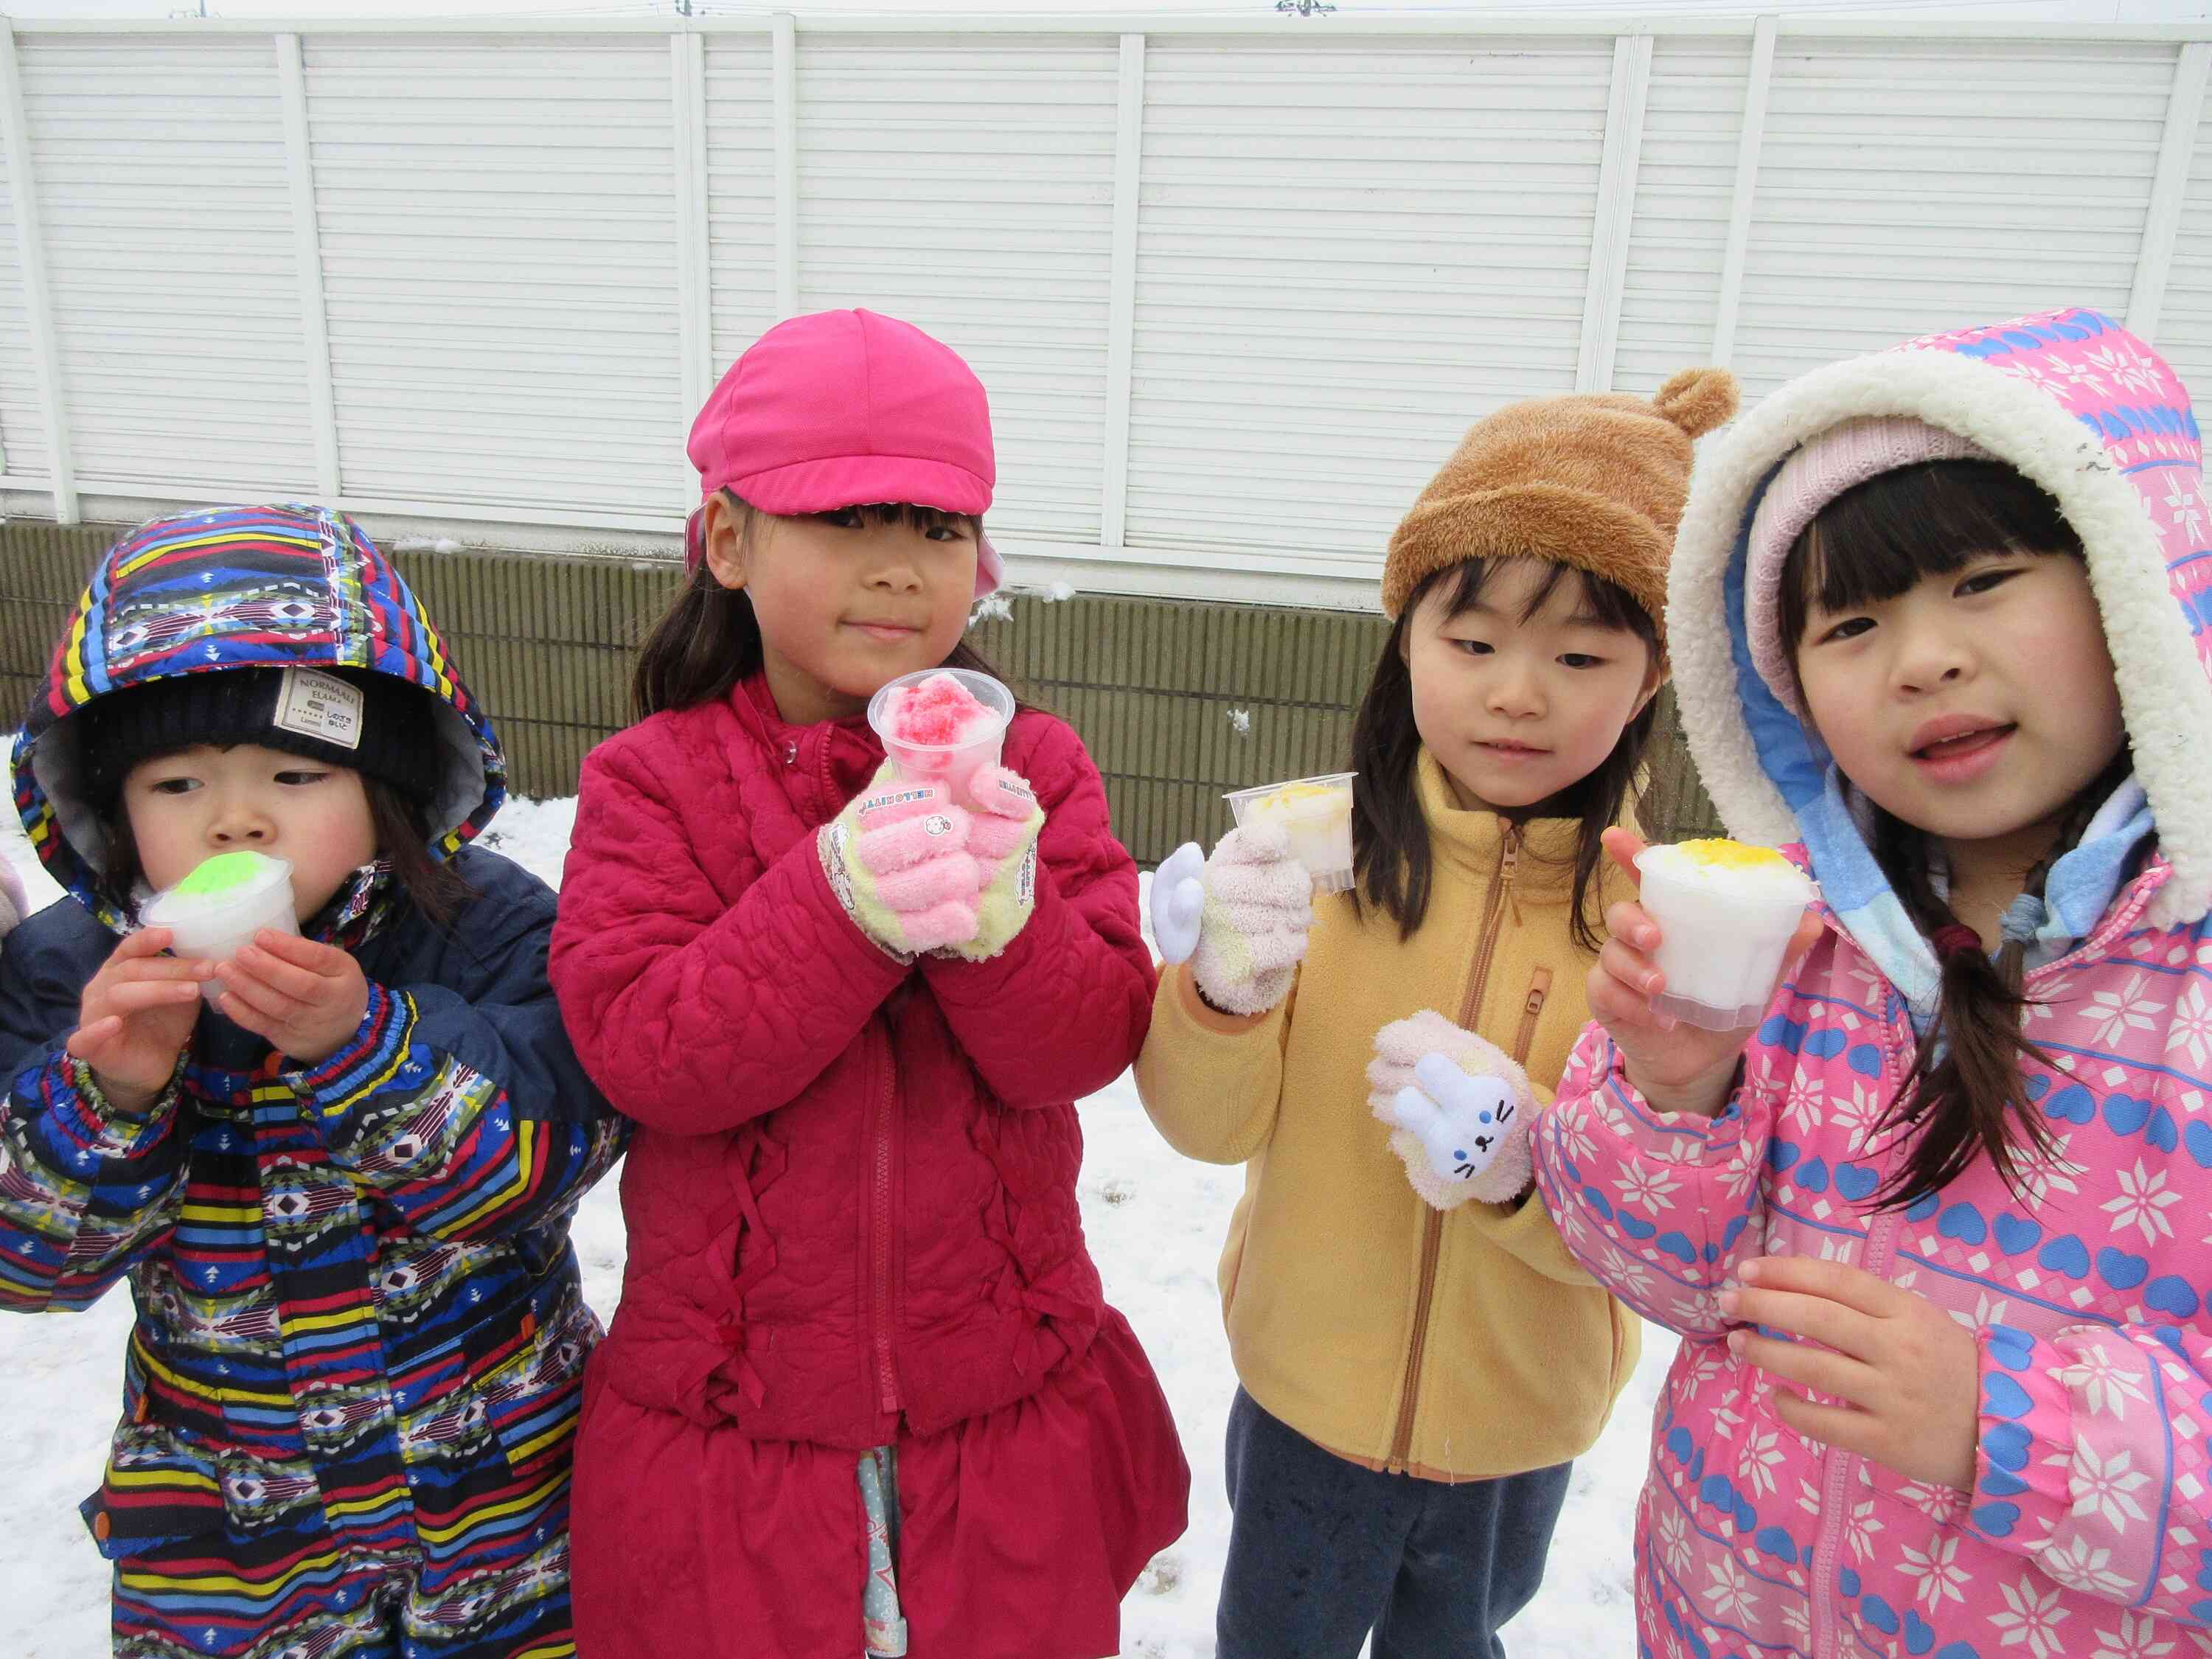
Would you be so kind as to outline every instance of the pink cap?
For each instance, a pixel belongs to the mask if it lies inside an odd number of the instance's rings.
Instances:
[[[1848,419],[1816,434],[1788,456],[1770,482],[1753,515],[1748,538],[1746,574],[1746,628],[1753,663],[1771,692],[1788,708],[1802,717],[1790,650],[1780,636],[1780,585],[1786,561],[1795,542],[1821,510],[1843,493],[1885,472],[1929,461],[1995,459],[1969,440],[1908,416],[1872,416]]]
[[[878,503],[910,503],[980,519],[993,501],[995,466],[987,393],[958,354],[908,323],[858,308],[787,319],[763,334],[724,374],[693,423],[686,452],[701,475],[702,498],[727,488],[751,506],[775,516],[797,516]],[[1005,578],[1003,562],[987,539],[979,537],[975,596],[993,592]],[[696,567],[703,552],[702,514],[696,510],[686,526],[687,568]]]

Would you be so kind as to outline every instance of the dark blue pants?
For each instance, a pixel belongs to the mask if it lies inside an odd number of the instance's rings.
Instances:
[[[1217,1619],[1218,1659],[1354,1659],[1371,1628],[1373,1659],[1502,1659],[1506,1650],[1496,1633],[1537,1591],[1571,1465],[1456,1485],[1372,1471],[1334,1455],[1269,1415],[1240,1388],[1229,1419],[1225,1466],[1233,1525]]]

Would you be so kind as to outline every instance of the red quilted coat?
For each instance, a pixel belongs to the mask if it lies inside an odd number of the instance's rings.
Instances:
[[[848,1659],[857,1651],[866,1553],[855,1454],[896,1443],[902,1511],[898,1574],[915,1659],[1082,1659],[1117,1650],[1119,1600],[1151,1555],[1182,1531],[1188,1474],[1159,1387],[1127,1325],[1105,1303],[1082,1235],[1075,1186],[1083,1147],[1073,1100],[1112,1081],[1143,1043],[1154,977],[1139,927],[1134,864],[1110,833],[1101,780],[1073,730],[1040,712],[1017,716],[1004,755],[1047,810],[1035,913],[1001,957],[900,966],[844,914],[817,862],[814,834],[870,781],[883,751],[863,720],[787,726],[757,676],[724,701],[659,715],[609,740],[587,760],[552,949],[551,975],[579,1054],[613,1103],[638,1124],[622,1181],[629,1248],[622,1304],[592,1366],[577,1457],[575,1597],[580,1651],[593,1657],[686,1652]]]

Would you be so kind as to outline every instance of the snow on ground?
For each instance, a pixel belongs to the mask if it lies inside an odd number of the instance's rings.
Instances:
[[[1087,1152],[1080,1186],[1087,1234],[1111,1300],[1125,1312],[1152,1358],[1176,1416],[1193,1474],[1190,1530],[1150,1568],[1125,1604],[1124,1653],[1130,1659],[1211,1659],[1212,1614],[1229,1529],[1222,1469],[1222,1437],[1234,1382],[1218,1314],[1213,1269],[1242,1170],[1199,1164],[1173,1153],[1151,1128],[1127,1076],[1081,1104]],[[0,1624],[12,1632],[0,1645],[12,1659],[93,1659],[106,1652],[107,1568],[86,1534],[75,1506],[97,1486],[119,1397],[121,1358],[131,1310],[121,1289],[86,1314],[0,1321],[0,1486],[15,1505],[0,1570]],[[1508,1633],[1515,1659],[1590,1659],[1632,1650],[1630,1559],[1632,1504],[1645,1468],[1649,1423],[1674,1339],[1646,1327],[1644,1358],[1604,1437],[1577,1467],[1541,1594]],[[617,1303],[625,1245],[613,1176],[583,1200],[574,1232],[590,1302],[605,1317]],[[487,842],[557,884],[574,810],[573,800],[513,803],[497,821]],[[56,892],[12,826],[0,843],[41,905]]]

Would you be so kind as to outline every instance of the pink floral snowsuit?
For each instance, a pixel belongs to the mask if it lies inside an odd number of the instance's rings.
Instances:
[[[1603,1030],[1590,1027],[1536,1136],[1540,1186],[1567,1245],[1618,1297],[1685,1337],[1664,1386],[1637,1525],[1638,1652],[1649,1656],[1912,1656],[2101,1659],[2212,1652],[2212,939],[2203,919],[2212,894],[2212,566],[2197,428],[2184,389],[2150,349],[2096,313],[2075,310],[1928,341],[1820,371],[1779,391],[1731,434],[1700,474],[1683,526],[1669,598],[1679,694],[1701,773],[1736,835],[1793,848],[1823,884],[1827,930],[1757,1030],[1732,1102],[1716,1120],[1655,1113],[1626,1081]],[[1749,669],[1743,633],[1743,532],[1771,469],[1797,444],[1844,417],[1905,413],[1966,434],[2051,490],[2085,541],[2156,847],[2112,869],[2028,983],[2030,1035],[2063,1069],[2032,1068],[2028,1088],[2060,1148],[2015,1195],[1985,1162],[1901,1212],[1869,1207],[1910,1141],[1875,1129],[1909,1066],[1928,981],[1898,951],[1895,899],[1847,859],[1827,862],[1836,798],[1824,751]],[[1863,1459],[1799,1438],[1772,1413],[1770,1381],[1729,1352],[1716,1297],[1747,1258],[1796,1252],[1844,1261],[1924,1296],[1977,1332],[1981,1365],[1977,1485],[1971,1498],[1907,1481]]]

